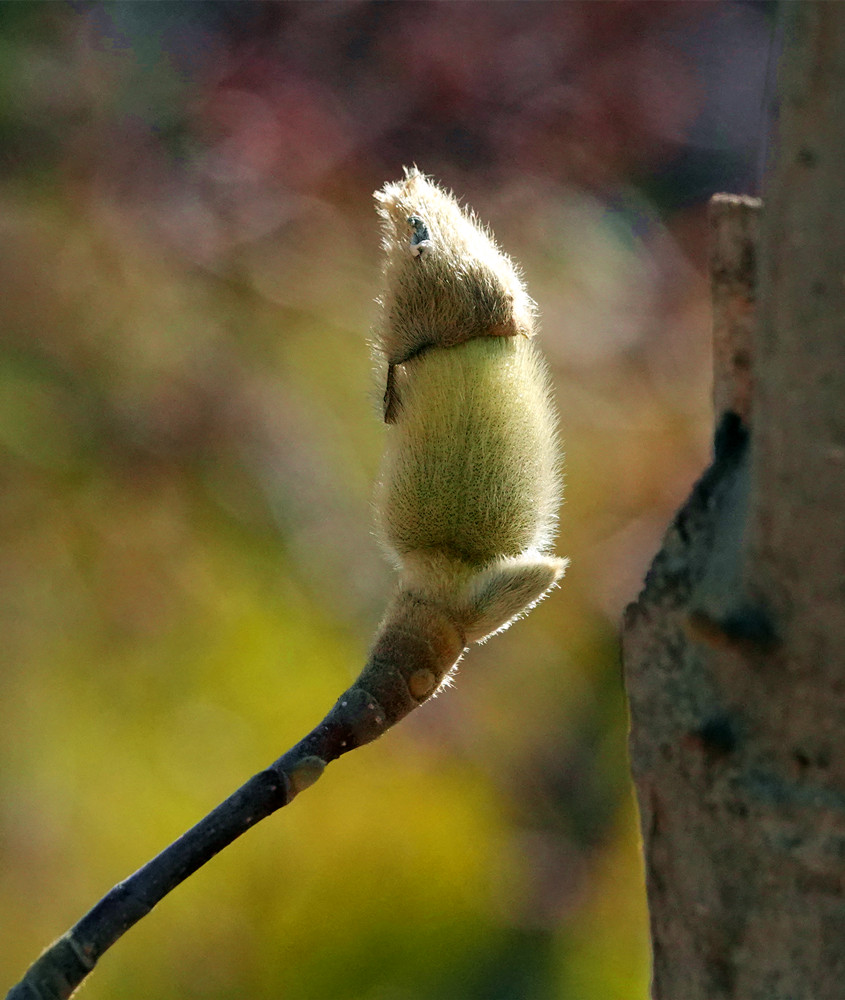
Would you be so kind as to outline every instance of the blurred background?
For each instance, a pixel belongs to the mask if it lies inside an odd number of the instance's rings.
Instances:
[[[706,200],[716,190],[757,193],[768,128],[774,8],[753,2],[221,3],[6,3],[0,6],[0,635],[0,988],[9,988],[39,952],[101,896],[312,727],[359,671],[392,581],[372,532],[370,502],[384,434],[367,340],[379,284],[379,238],[370,194],[412,162],[453,189],[491,224],[502,246],[520,262],[543,317],[542,342],[554,373],[568,476],[557,551],[573,560],[561,590],[510,631],[467,656],[454,687],[377,743],[335,763],[318,786],[244,837],[174,893],[105,956],[85,997],[327,1000],[646,1000],[648,976],[647,922],[635,807],[627,767],[618,628],[670,518],[708,460],[711,429]]]

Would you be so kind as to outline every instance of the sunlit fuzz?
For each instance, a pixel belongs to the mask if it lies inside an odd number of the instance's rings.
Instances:
[[[376,357],[384,374],[387,442],[376,498],[378,532],[399,573],[399,586],[381,628],[376,646],[384,652],[393,644],[387,636],[413,633],[431,645],[430,632],[457,631],[463,646],[507,627],[548,593],[563,574],[567,561],[551,556],[561,490],[557,423],[546,366],[534,343],[535,309],[511,260],[499,250],[489,232],[448,193],[413,168],[398,182],[389,184],[375,196],[383,230],[384,286],[374,338]]]
[[[384,282],[380,300],[382,311],[375,335],[387,363],[399,364],[418,351],[433,344],[442,347],[459,344],[475,338],[534,334],[536,307],[525,290],[514,263],[497,246],[491,234],[471,213],[462,211],[455,198],[414,168],[400,182],[390,183],[375,195],[382,222],[382,245],[384,252]]]

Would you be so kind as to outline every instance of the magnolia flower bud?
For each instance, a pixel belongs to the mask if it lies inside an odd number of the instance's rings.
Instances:
[[[415,698],[417,690],[428,697],[433,660],[441,659],[437,682],[454,663],[455,649],[504,629],[541,599],[562,577],[567,561],[550,556],[561,493],[560,458],[547,368],[533,341],[536,310],[512,262],[496,245],[490,233],[448,193],[414,169],[375,195],[383,226],[384,286],[373,344],[379,362],[386,365],[385,419],[388,439],[375,501],[379,534],[399,573],[399,587],[378,635],[373,655],[384,661],[390,649],[407,648],[407,636],[414,635],[429,651],[420,663],[398,666]]]

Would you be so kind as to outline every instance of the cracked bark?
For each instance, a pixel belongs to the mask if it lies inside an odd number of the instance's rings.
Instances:
[[[845,588],[845,50],[845,4],[807,2],[788,6],[788,47],[781,76],[781,129],[775,167],[763,215],[749,199],[719,199],[712,209],[716,434],[713,461],[668,531],[639,598],[626,614],[623,649],[631,716],[630,755],[640,807],[653,947],[654,1000],[837,1000],[845,994]],[[758,264],[754,247],[758,218],[761,231]]]

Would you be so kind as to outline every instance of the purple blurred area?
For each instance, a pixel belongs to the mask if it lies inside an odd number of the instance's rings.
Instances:
[[[721,188],[756,193],[769,123],[766,77],[774,37],[766,3],[663,2],[425,2],[249,3],[219,2],[10,5],[3,13],[8,38],[3,165],[7,176],[59,168],[66,178],[131,203],[202,261],[215,262],[236,244],[272,234],[303,210],[303,198],[336,198],[415,162],[461,191],[500,190],[525,182],[577,188],[613,207],[644,194],[662,214],[698,204]]]
[[[758,193],[760,152],[768,129],[766,78],[773,38],[770,4],[695,2],[426,2],[246,3],[76,3],[55,11],[5,13],[6,22],[42,22],[39,43],[17,54],[28,63],[15,134],[6,139],[5,167],[12,172],[29,153],[40,137],[47,161],[170,216],[175,209],[195,213],[199,202],[228,231],[221,247],[203,226],[201,213],[188,222],[183,238],[211,255],[233,239],[254,239],[284,224],[304,197],[324,197],[396,172],[403,163],[415,162],[458,187],[502,189],[526,179],[579,188],[613,205],[635,185],[664,212],[700,203],[721,188]]]

